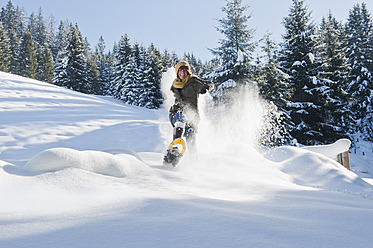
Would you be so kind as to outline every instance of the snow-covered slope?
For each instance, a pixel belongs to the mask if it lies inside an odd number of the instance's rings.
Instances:
[[[285,146],[265,152],[259,151],[248,142],[249,133],[244,135],[245,139],[225,138],[226,133],[231,137],[229,130],[224,130],[223,120],[217,121],[210,132],[208,123],[201,123],[198,158],[186,156],[176,170],[165,170],[161,165],[163,148],[168,138],[169,127],[166,110],[149,110],[123,104],[109,97],[100,97],[82,94],[41,82],[0,72],[0,247],[353,247],[370,247],[373,243],[371,232],[373,220],[373,188],[356,174],[345,169],[331,158],[333,154],[346,148],[339,145],[322,149],[289,147]],[[242,121],[234,120],[238,124],[255,122],[252,114]],[[358,168],[359,157],[353,157],[352,168]],[[245,111],[257,110],[256,103],[251,103],[252,108]]]

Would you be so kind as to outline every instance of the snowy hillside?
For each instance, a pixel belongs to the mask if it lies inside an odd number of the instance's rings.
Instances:
[[[361,156],[359,149],[356,154],[351,154],[352,173],[329,157],[345,149],[346,142],[332,146],[300,148],[286,146],[264,152],[252,146],[250,132],[232,136],[231,131],[241,130],[240,126],[232,126],[227,130],[226,119],[214,120],[214,124],[201,122],[198,158],[185,157],[179,167],[173,170],[166,170],[161,165],[164,149],[171,136],[166,110],[151,110],[125,105],[111,98],[86,95],[41,82],[0,72],[0,247],[247,247],[373,247],[373,238],[371,231],[373,224],[373,187],[370,183],[373,170],[371,156]],[[234,122],[238,125],[250,125],[249,132],[258,125],[254,112],[261,108],[252,101],[245,110],[251,113]],[[232,116],[226,116],[230,122],[236,116],[231,109]]]

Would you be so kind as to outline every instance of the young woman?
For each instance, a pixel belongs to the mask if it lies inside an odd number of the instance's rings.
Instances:
[[[169,113],[170,122],[174,128],[173,140],[175,140],[185,136],[187,144],[190,150],[195,150],[195,137],[198,128],[198,124],[200,120],[198,108],[198,100],[199,94],[204,94],[213,89],[215,85],[211,82],[203,80],[192,74],[189,64],[185,61],[182,61],[177,64],[175,69],[177,77],[173,82],[171,89],[174,95],[175,99],[174,105],[171,106]],[[166,156],[164,160],[167,160]],[[170,148],[172,148],[171,144]]]

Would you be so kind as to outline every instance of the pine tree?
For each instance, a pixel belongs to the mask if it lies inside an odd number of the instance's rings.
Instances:
[[[68,58],[68,53],[67,48],[69,41],[69,32],[72,28],[72,24],[68,21],[63,22],[61,21],[58,28],[58,32],[56,36],[56,41],[52,49],[52,54],[55,61],[54,77],[51,83],[64,87],[69,87],[69,79],[67,74]]]
[[[264,62],[261,75],[262,78],[259,82],[260,91],[260,95],[265,99],[272,102],[281,109],[284,110],[287,104],[287,102],[291,97],[291,90],[286,82],[287,74],[278,69],[279,63],[276,58],[275,53],[277,47],[274,41],[271,39],[270,34],[266,34],[263,40],[264,44],[262,47],[262,52],[264,52]]]
[[[362,7],[361,7],[363,19],[364,23],[368,23],[366,25],[371,31],[367,41],[366,47],[368,60],[369,73],[369,81],[368,86],[370,93],[366,100],[367,104],[367,109],[366,114],[363,119],[362,124],[363,135],[364,139],[369,141],[373,141],[373,125],[372,127],[373,119],[373,108],[372,104],[373,94],[373,59],[372,61],[373,55],[373,23],[371,15],[368,11],[365,3],[362,3]]]
[[[0,71],[7,72],[9,71],[9,69],[11,58],[11,48],[10,48],[8,35],[6,30],[3,26],[1,20],[0,22]]]
[[[139,44],[135,43],[132,49],[128,58],[128,62],[125,64],[123,76],[123,81],[124,83],[122,88],[120,92],[120,99],[124,101],[125,103],[133,105],[138,105],[138,95],[140,87],[139,82],[139,77],[140,51]]]
[[[42,81],[51,82],[53,78],[53,71],[51,70],[51,66],[54,62],[53,55],[49,54],[51,51],[50,47],[52,46],[52,41],[50,37],[51,33],[48,33],[46,21],[45,23],[44,18],[41,7],[36,17],[32,12],[29,18],[28,26],[31,31],[34,40],[37,47],[37,58],[38,62],[37,75],[37,79]]]
[[[323,96],[324,82],[316,77],[318,70],[321,65],[315,56],[316,49],[317,45],[314,38],[315,32],[315,27],[311,20],[311,14],[305,5],[303,0],[293,0],[288,17],[284,18],[285,34],[283,37],[284,41],[279,54],[280,69],[289,75],[286,81],[292,89],[294,93],[291,98],[287,108],[294,126],[289,130],[291,135],[297,139],[301,144],[313,144],[324,143],[323,132],[323,122],[324,120],[322,110],[325,100]]]
[[[69,81],[67,87],[74,90],[85,93],[87,92],[87,81],[85,69],[86,69],[86,59],[84,53],[84,45],[82,36],[76,23],[70,30],[70,38],[69,42],[67,46],[67,58],[68,58],[66,71]]]
[[[125,80],[126,80],[125,76],[127,64],[129,63],[132,50],[131,44],[129,39],[127,35],[123,36],[122,36],[116,48],[116,50],[114,50],[115,64],[113,70],[113,79],[110,84],[110,94],[116,98],[121,100],[121,93],[122,89],[125,85]]]
[[[255,44],[251,42],[253,35],[253,30],[249,29],[248,22],[251,17],[252,16],[244,14],[249,6],[242,6],[241,0],[227,0],[227,5],[221,9],[226,13],[226,19],[219,19],[220,26],[216,29],[226,37],[219,41],[220,47],[210,50],[215,57],[215,60],[219,66],[213,73],[210,78],[217,84],[217,90],[225,91],[225,88],[241,86],[246,84],[253,70],[252,66],[250,63],[252,59],[252,54],[255,48]],[[234,80],[234,82],[228,86],[225,82]]]
[[[42,61],[42,66],[39,66],[39,73],[38,79],[45,82],[52,83],[54,76],[54,64],[52,52],[50,48],[49,47],[45,47],[41,49],[43,50],[39,50],[40,55],[41,53]]]
[[[11,59],[9,67],[9,72],[19,74],[19,60],[20,62],[19,55],[19,43],[25,29],[23,12],[17,7],[16,9],[10,0],[9,0],[6,6],[2,8],[0,15],[0,20],[2,23],[4,28],[7,32],[9,40],[9,44],[11,52]]]
[[[37,55],[37,47],[34,41],[30,30],[26,31],[28,32],[25,32],[21,40],[19,48],[20,53],[18,57],[19,61],[19,69],[18,71],[19,75],[20,75],[34,79],[37,79],[37,70],[38,66]]]
[[[286,109],[287,103],[291,97],[292,93],[290,88],[286,81],[287,75],[278,69],[279,64],[276,58],[275,53],[277,46],[271,38],[269,33],[267,33],[262,40],[263,44],[262,51],[265,55],[261,58],[264,60],[263,65],[259,65],[260,71],[257,79],[259,88],[259,94],[268,102],[269,106],[273,105],[275,106],[269,107],[268,118],[271,124],[266,130],[263,130],[265,139],[262,142],[267,145],[274,145],[276,146],[285,143],[289,143],[292,139],[291,135],[285,130],[288,130],[292,123],[290,117],[287,113]]]
[[[98,74],[98,79],[99,90],[98,94],[108,94],[109,85],[110,85],[112,71],[111,66],[112,68],[110,55],[105,53],[105,43],[103,37],[101,36],[98,43],[95,48],[95,56]]]
[[[56,59],[54,73],[55,75],[52,81],[53,84],[67,88],[69,85],[69,79],[67,74],[68,58],[67,50],[64,49],[64,50],[59,51],[59,52]]]
[[[373,69],[372,53],[373,49],[373,28],[372,19],[369,13],[368,13],[366,5],[364,3],[360,5],[356,4],[350,12],[345,30],[346,34],[346,56],[348,59],[348,63],[351,64],[351,68],[348,81],[347,93],[352,96],[352,104],[351,109],[358,124],[356,132],[363,127],[364,123],[369,123],[362,120],[371,113],[368,112],[373,108],[370,107],[372,99],[373,81],[372,73]]]
[[[219,66],[216,62],[215,60],[210,60],[203,63],[202,68],[198,75],[202,78],[208,80],[213,80],[213,73]]]
[[[166,70],[171,67],[176,65],[179,61],[180,60],[176,54],[177,53],[171,53],[166,49],[165,49],[162,55],[162,67]]]
[[[86,83],[85,92],[91,94],[101,95],[101,92],[100,83],[98,80],[98,70],[96,62],[96,58],[94,54],[89,54],[86,58],[86,70],[85,68],[86,76]]]
[[[318,38],[320,41],[319,51],[318,53],[322,61],[322,69],[319,74],[320,80],[324,81],[325,86],[324,90],[325,94],[325,102],[323,108],[322,107],[325,126],[323,133],[325,142],[331,143],[340,138],[349,137],[350,127],[353,126],[352,114],[348,106],[348,97],[344,90],[346,87],[349,66],[343,50],[343,27],[341,23],[337,21],[330,11],[327,18],[323,18],[318,33]]]
[[[74,90],[85,93],[88,91],[87,86],[87,78],[86,71],[87,67],[86,62],[83,39],[79,30],[78,26],[77,25],[71,26],[69,34],[67,38],[68,42],[65,49],[61,48],[57,56],[57,59],[55,67],[55,76],[53,80],[54,84],[68,88]]]
[[[373,142],[373,106],[371,103],[367,108],[367,113],[365,117],[364,118],[364,123],[362,126],[361,130],[363,134],[363,138],[368,141]]]
[[[57,59],[59,52],[61,56],[62,53],[65,53],[67,46],[69,42],[69,33],[73,26],[69,21],[61,21],[58,28],[58,32],[55,39],[54,46],[52,47],[52,51],[53,57],[55,60]]]
[[[44,17],[42,13],[42,9],[40,7],[39,10],[38,14],[33,21],[34,21],[34,25],[30,25],[30,23],[29,22],[29,26],[31,26],[31,31],[34,39],[38,47],[42,47],[46,46],[47,42],[47,34],[48,36],[46,24],[44,20]]]
[[[53,15],[51,15],[47,20],[45,26],[46,24],[46,42],[45,46],[49,48],[50,49],[52,53],[53,60],[54,62],[57,56],[57,51],[55,54],[54,52],[56,48],[55,45],[56,47],[57,38],[55,32],[55,20]]]
[[[111,91],[114,96],[128,104],[149,108],[158,108],[162,103],[162,96],[160,86],[161,73],[163,69],[162,64],[162,57],[159,51],[152,45],[147,49],[142,45],[135,43],[132,47],[127,36],[127,35],[121,38],[116,53],[116,64],[114,70],[114,79],[111,83]]]
[[[85,68],[84,70],[85,74],[85,84],[83,88],[85,89],[84,93],[95,94],[101,94],[99,93],[100,89],[100,86],[98,80],[98,73],[95,55],[92,52],[87,38],[84,38],[83,47],[85,62],[84,64]]]
[[[147,95],[149,91],[149,83],[150,85],[148,74],[150,69],[148,63],[148,59],[146,51],[146,49],[143,45],[135,44],[135,53],[137,54],[136,65],[135,76],[135,80],[136,81],[131,84],[136,86],[135,87],[136,100],[133,104],[137,105],[138,106],[145,107],[147,103],[149,100],[147,96]]]
[[[148,108],[153,109],[158,108],[162,105],[163,101],[160,84],[161,84],[162,60],[160,52],[155,48],[152,43],[145,54],[144,65],[143,64],[144,71],[142,79],[143,85],[142,84],[143,89],[140,96],[140,100],[139,105]]]

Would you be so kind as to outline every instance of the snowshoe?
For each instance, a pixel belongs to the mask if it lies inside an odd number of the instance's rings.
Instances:
[[[163,165],[167,167],[176,167],[177,163],[178,164],[186,149],[184,140],[182,138],[178,138],[171,142],[171,143],[163,160]]]

